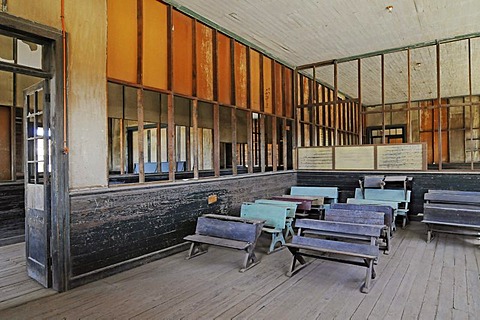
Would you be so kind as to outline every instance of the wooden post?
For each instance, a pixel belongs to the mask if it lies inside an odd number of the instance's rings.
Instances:
[[[338,64],[336,60],[334,62],[334,102],[333,106],[334,108],[333,112],[334,116],[334,144],[332,145],[338,145],[338,126],[339,122],[338,119],[338,114],[337,110],[338,106]]]
[[[362,85],[361,76],[361,59],[358,59],[358,88],[358,117],[359,145],[363,145],[363,132],[364,128],[363,121],[364,117],[362,101],[362,88],[361,83]]]
[[[411,115],[411,64],[411,53],[410,49],[411,48],[407,49],[407,71],[408,77],[407,86],[408,84],[407,93],[407,115],[406,113],[407,125],[406,129],[407,131],[407,143],[411,143],[412,141],[412,136]]]
[[[287,130],[287,122],[286,118],[284,118],[282,119],[283,125],[282,131],[283,149],[283,163],[284,171],[288,170],[288,154],[287,156],[288,149]]]
[[[443,170],[442,169],[442,161],[443,163],[442,156],[443,151],[442,144],[442,125],[441,123],[442,119],[441,112],[442,114],[441,97],[441,82],[440,71],[441,73],[440,66],[440,45],[438,42],[436,45],[436,53],[437,75],[437,99],[438,121],[438,157],[439,171]]]
[[[237,175],[237,146],[237,133],[236,108],[231,108],[231,114],[232,134],[232,173],[233,175]]]
[[[382,93],[381,91],[382,109],[382,144],[386,144],[385,133],[386,128],[385,123],[385,115],[386,111],[385,106],[385,71],[384,58],[384,54],[382,54],[381,57],[381,87]]]
[[[198,130],[198,101],[199,100],[195,99],[192,102],[192,110],[193,140],[191,145],[193,156],[193,163],[194,179],[198,179],[199,177],[199,151]]]
[[[144,161],[144,104],[143,89],[140,88],[136,90],[137,92],[137,100],[138,134],[138,160],[139,182],[141,183],[145,182]]]
[[[125,162],[125,120],[122,118],[123,119],[119,119],[120,133],[120,172],[122,175],[126,173]]]
[[[248,111],[247,116],[246,122],[247,128],[247,143],[248,155],[247,156],[248,173],[253,173],[253,166],[254,168],[253,161],[253,140],[252,119],[252,113]]]
[[[266,149],[265,151],[266,145],[266,135],[265,130],[266,126],[265,121],[265,115],[261,114],[259,114],[260,128],[260,160],[261,172],[265,172],[266,170]]]
[[[296,68],[293,73],[293,77],[292,82],[293,80],[294,93],[293,98],[294,100],[292,106],[293,104],[294,112],[294,119],[291,130],[292,130],[292,151],[293,169],[297,169],[296,165],[298,161],[297,156],[297,141],[296,124],[297,126],[299,120],[298,117],[297,111],[298,107],[298,93],[299,95],[297,83],[298,81],[298,71]]]
[[[272,128],[271,135],[272,133],[272,168],[274,172],[277,171],[277,163],[278,159],[277,148],[277,124],[276,117],[272,116],[271,118]]]
[[[214,153],[213,165],[214,167],[214,173],[215,177],[219,177],[220,175],[220,128],[219,121],[220,123],[219,110],[219,104],[215,103],[213,106],[213,139],[214,147],[213,145]]]
[[[167,130],[168,155],[169,171],[169,180],[173,182],[175,179],[176,164],[175,149],[175,130],[174,115],[174,111],[173,94],[168,94],[167,107],[168,105],[167,114],[168,121]]]
[[[470,103],[469,107],[470,111],[470,146],[471,150],[470,155],[471,155],[470,164],[471,170],[474,170],[474,162],[473,141],[473,106],[472,97],[473,99],[472,92],[472,67],[471,46],[471,39],[468,39],[468,46],[469,68],[469,93]]]
[[[318,100],[318,88],[316,80],[316,69],[317,68],[313,67],[313,78],[311,91],[312,93],[312,105],[313,105],[311,114],[311,118],[310,120],[312,124],[311,146],[318,146],[318,130],[317,123],[318,125],[317,116],[317,110],[319,101]]]
[[[159,173],[163,172],[161,170],[161,152],[162,148],[161,137],[161,112],[160,110],[160,114],[156,128],[157,132],[156,136],[157,142],[157,151],[156,155],[157,161],[157,172]]]

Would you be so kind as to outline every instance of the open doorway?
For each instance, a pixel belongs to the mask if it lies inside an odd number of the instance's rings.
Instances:
[[[0,14],[0,225],[2,229],[0,233],[0,246],[17,244],[14,248],[21,248],[25,253],[26,274],[44,287],[52,287],[59,291],[65,290],[65,243],[65,234],[63,225],[58,225],[58,220],[65,221],[58,213],[65,216],[66,200],[59,201],[58,198],[64,199],[68,191],[65,170],[66,157],[61,152],[63,137],[63,116],[62,99],[59,94],[62,82],[61,33],[20,19]],[[58,127],[49,126],[54,122]]]

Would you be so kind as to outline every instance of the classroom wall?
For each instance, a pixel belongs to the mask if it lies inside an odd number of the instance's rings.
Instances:
[[[70,253],[71,259],[70,264],[71,288],[148,261],[158,256],[160,250],[184,243],[183,237],[194,232],[196,219],[199,215],[207,213],[229,214],[238,215],[242,202],[287,193],[296,180],[294,172],[260,174],[253,176],[226,177],[208,181],[186,182],[138,187],[122,187],[73,193],[71,197]],[[217,195],[218,201],[209,205],[207,198],[212,195]],[[184,245],[175,250],[185,250]]]
[[[97,186],[106,186],[108,182],[107,166],[106,99],[106,33],[107,21],[106,0],[88,0],[84,1],[65,1],[65,22],[68,35],[67,66],[68,78],[67,83],[68,120],[69,174],[70,188],[79,188]],[[8,2],[8,14],[16,16],[61,30],[61,0],[17,0]],[[64,128],[54,128],[59,131]]]

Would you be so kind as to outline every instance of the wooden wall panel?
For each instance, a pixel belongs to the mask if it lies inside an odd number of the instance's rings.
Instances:
[[[261,59],[260,53],[252,49],[248,49],[250,50],[250,67],[249,65],[250,71],[250,108],[253,110],[260,111],[260,57]]]
[[[287,67],[283,67],[284,71],[284,75],[285,87],[284,91],[285,93],[285,100],[284,102],[286,117],[291,118],[293,118],[293,71]]]
[[[432,101],[424,101],[419,103],[422,109],[420,111],[420,130],[423,131],[428,131],[433,129],[433,114],[432,109],[425,109],[428,107],[432,106]]]
[[[0,107],[0,181],[5,180],[12,180],[11,171],[11,119],[10,108],[6,107]]]
[[[107,73],[108,77],[133,83],[137,83],[137,2],[129,0],[107,0],[108,12],[108,25],[107,34],[108,38],[107,55]]]
[[[443,130],[447,129],[448,125],[448,115],[447,108],[441,108],[441,126],[442,130]],[[438,117],[439,109],[435,109],[433,110],[434,116],[434,129],[437,130],[438,130],[439,126],[438,125]],[[442,100],[442,104],[446,104],[447,102],[447,100],[443,99]]]
[[[80,193],[71,196],[70,235],[70,247],[72,260],[71,277],[79,276],[71,286],[75,286],[89,281],[88,272],[99,272],[101,276],[104,271],[100,269],[173,246],[184,243],[183,236],[194,233],[197,216],[207,213],[239,215],[241,202],[287,193],[296,180],[296,173],[279,173],[266,176],[246,176],[239,179],[221,180],[179,185],[151,185],[146,193],[144,189],[135,187],[125,190],[112,190],[94,193],[90,192]],[[219,198],[216,203],[208,205],[207,197],[215,194]]]
[[[144,0],[143,7],[143,84],[146,86],[161,89],[168,89],[168,68],[167,21],[167,6],[164,4],[155,0]]]
[[[275,113],[273,112],[273,99],[272,92],[273,94],[272,85],[272,65],[273,61],[270,58],[263,56],[263,94],[264,112],[271,114]]]
[[[197,96],[204,99],[213,100],[213,30],[203,24],[196,22],[196,52]]]
[[[24,211],[24,198],[25,190],[23,181],[18,182],[6,183],[0,184],[0,224],[5,225],[9,223],[7,220],[16,220],[12,222],[18,221],[19,219],[23,220],[23,225],[25,216]],[[0,234],[0,238],[4,238],[4,234]]]
[[[309,103],[310,93],[310,85],[309,87],[310,82],[308,78],[306,76],[302,76],[301,79],[302,79],[303,87],[303,91],[302,98],[303,96],[302,104],[306,104],[305,105]]]
[[[247,51],[247,47],[237,42],[235,42],[234,48],[235,80],[235,105],[242,107],[247,107],[247,62],[246,57]]]
[[[232,99],[231,95],[232,91],[232,79],[231,46],[230,48],[231,42],[230,38],[220,33],[217,33],[217,54],[218,76],[218,102],[225,104],[232,104]]]
[[[282,73],[282,65],[276,62],[274,62],[274,72],[275,100],[275,104],[274,111],[275,109],[275,114],[279,116],[283,116],[284,114],[283,103],[283,91],[282,80],[283,82]]]
[[[442,131],[442,161],[444,162],[448,162],[448,156],[449,152],[448,147],[448,136],[446,131]],[[433,136],[435,152],[434,155],[434,162],[437,163],[439,162],[439,149],[438,144],[439,146],[438,139],[438,131],[436,131]]]
[[[427,163],[429,164],[433,163],[434,159],[433,146],[432,144],[433,140],[432,136],[432,132],[421,132],[420,135],[420,142],[426,142],[427,144]]]
[[[192,19],[189,17],[175,10],[173,12],[173,88],[174,92],[192,96],[193,80],[193,41]]]

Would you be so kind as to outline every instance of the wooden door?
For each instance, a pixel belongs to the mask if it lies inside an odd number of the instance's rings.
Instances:
[[[51,223],[50,204],[50,177],[51,173],[50,156],[51,144],[49,122],[49,95],[46,81],[42,81],[37,84],[24,90],[24,126],[25,148],[25,184],[26,244],[26,262],[28,275],[46,287],[51,287],[50,248],[50,227]]]

